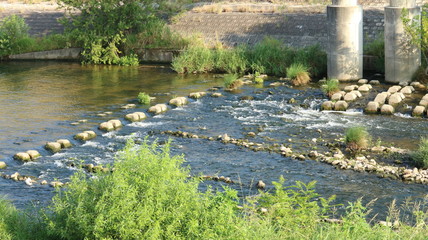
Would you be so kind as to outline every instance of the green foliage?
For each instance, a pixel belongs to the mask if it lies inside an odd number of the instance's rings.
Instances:
[[[339,85],[339,81],[336,79],[328,79],[325,84],[321,86],[322,91],[329,97],[333,96],[332,95],[340,90]]]
[[[310,47],[301,48],[296,51],[296,55],[294,59],[294,63],[300,63],[306,66],[308,66],[308,70],[311,76],[326,76],[327,72],[327,56],[326,52],[322,50],[320,45],[316,44],[318,45],[308,46]]]
[[[428,139],[426,138],[421,138],[418,150],[417,150],[412,154],[412,158],[415,163],[418,167],[428,168]]]
[[[240,46],[236,48],[232,49],[226,49],[220,46],[213,50],[214,72],[237,73],[244,73],[247,68],[247,61],[245,57],[245,53],[246,49],[244,47]]]
[[[150,104],[150,102],[151,100],[149,95],[143,92],[140,92],[138,95],[138,99],[140,103],[146,105]]]
[[[355,151],[367,148],[369,144],[370,140],[370,136],[368,132],[365,127],[359,126],[355,126],[357,127],[352,127],[346,130],[345,135],[345,143],[347,146],[351,151]]]
[[[24,19],[21,17],[13,15],[3,19],[3,20],[0,24],[0,56],[3,56],[22,51],[21,48],[25,47],[28,38],[28,32],[29,28]]]
[[[181,73],[200,73],[209,72],[213,70],[214,66],[214,56],[213,52],[209,49],[203,46],[191,46],[184,52],[174,59],[172,63],[172,67],[176,72]]]
[[[292,63],[286,70],[287,74],[287,78],[290,78],[292,82],[292,84],[298,86],[307,84],[310,80],[310,76],[308,71],[309,69],[308,67],[300,63]]]
[[[98,175],[97,178],[90,179],[82,172],[75,174],[67,188],[59,192],[54,198],[50,208],[52,212],[48,220],[50,232],[56,237],[67,239],[205,239],[242,238],[243,234],[242,226],[244,221],[235,214],[237,203],[237,192],[227,188],[222,192],[214,193],[210,190],[204,193],[198,192],[198,180],[188,178],[189,170],[180,166],[184,161],[182,156],[169,156],[169,143],[160,149],[156,144],[148,145],[145,141],[141,147],[137,147],[130,143],[119,156],[115,163],[115,171],[111,173]]]
[[[224,77],[224,84],[225,88],[232,89],[234,89],[242,85],[242,81],[238,79],[238,75],[234,74],[226,74]]]
[[[376,57],[374,61],[375,70],[381,73],[385,73],[385,50],[384,39],[383,34],[382,36],[365,45],[364,48],[364,54],[369,55],[375,56]]]

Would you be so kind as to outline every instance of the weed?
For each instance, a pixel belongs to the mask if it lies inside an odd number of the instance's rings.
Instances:
[[[307,66],[304,65],[299,63],[296,63],[291,65],[289,66],[291,67],[287,68],[287,77],[290,78],[293,85],[298,86],[307,84],[310,80],[310,75],[308,71],[309,70]]]
[[[345,135],[345,145],[346,143],[348,149],[352,151],[356,151],[367,148],[369,144],[370,140],[370,136],[366,129],[364,127],[358,126],[356,127],[352,127],[346,130]]]
[[[332,95],[340,90],[339,87],[339,81],[336,79],[328,79],[325,84],[321,86],[323,92],[330,98]]]
[[[231,89],[235,89],[241,86],[242,85],[242,81],[238,79],[238,75],[234,74],[226,74],[224,77],[224,84],[225,88]]]
[[[375,70],[381,73],[385,73],[385,64],[384,66],[385,58],[385,52],[384,39],[383,35],[382,35],[364,46],[364,54],[369,55],[375,56],[374,63]]]
[[[146,105],[150,104],[150,102],[151,100],[149,95],[143,92],[141,92],[137,95],[139,96],[137,97],[139,102],[142,104]]]
[[[417,150],[411,155],[412,159],[418,167],[428,168],[428,138],[421,138],[418,150]]]

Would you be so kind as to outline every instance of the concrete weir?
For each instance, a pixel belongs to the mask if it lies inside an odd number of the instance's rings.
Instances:
[[[393,83],[406,82],[410,82],[413,75],[421,64],[421,53],[417,46],[409,44],[409,36],[406,35],[402,19],[401,20],[403,9],[407,9],[408,13],[408,18],[412,19],[418,24],[420,24],[420,16],[421,12],[420,8],[416,6],[416,0],[390,0],[390,6],[385,7],[385,28],[384,32],[385,40],[385,81]]]
[[[349,80],[354,80],[362,78],[363,70],[363,10],[361,6],[357,4],[357,0],[333,0],[331,5],[327,6],[327,17],[328,39],[328,58],[327,71],[328,77],[344,81]]]

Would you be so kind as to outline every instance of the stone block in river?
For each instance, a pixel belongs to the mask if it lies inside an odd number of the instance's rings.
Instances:
[[[32,161],[33,160],[34,160],[40,157],[41,157],[41,155],[38,151],[34,150],[29,150],[25,153],[29,154],[29,155]]]
[[[401,95],[399,93],[395,93],[393,94],[389,97],[388,102],[389,105],[393,105],[393,106],[398,104],[399,103],[403,100]]]
[[[7,167],[7,164],[5,162],[1,161],[0,162],[0,169],[3,169]]]
[[[361,86],[358,88],[358,91],[362,92],[366,92],[370,91],[371,88],[369,86],[371,85],[365,84]]]
[[[420,106],[428,107],[428,99],[422,99],[419,103]]]
[[[369,83],[368,82],[368,80],[366,79],[360,79],[360,81],[359,79],[357,83],[361,85]]]
[[[48,142],[47,144],[46,142],[45,149],[46,149],[54,153],[59,152],[61,149],[61,144],[57,142]]]
[[[388,96],[388,93],[386,92],[382,92],[384,93],[380,93],[375,97],[374,101],[379,103],[381,105],[385,104],[386,100]]]
[[[362,97],[362,95],[360,91],[356,90],[350,92],[353,93],[358,97],[356,98]]]
[[[140,119],[139,115],[138,115],[134,113],[130,113],[130,114],[125,115],[125,119],[132,122],[136,122],[140,120]]]
[[[351,101],[353,101],[357,99],[357,95],[356,94],[352,92],[348,92],[344,97],[344,100],[348,102]]]
[[[123,125],[121,121],[117,119],[115,119],[107,121],[112,124],[115,130],[116,129],[122,127]]]
[[[358,85],[349,85],[351,86],[346,86],[344,89],[344,91],[348,92],[358,89]]]
[[[392,94],[398,92],[400,90],[401,90],[402,87],[397,85],[390,87],[387,92],[391,93]]]
[[[212,92],[211,97],[217,97],[215,98],[220,97],[224,96],[220,93],[213,93]]]
[[[388,104],[384,104],[381,108],[381,114],[388,115],[389,115],[393,114],[395,110],[394,111],[394,107]]]
[[[193,92],[195,93],[191,93],[190,92],[189,97],[194,99],[198,99],[206,95],[206,92]]]
[[[72,146],[71,142],[67,139],[60,139],[56,141],[56,142],[61,144],[61,148],[68,148]]]
[[[417,117],[422,117],[424,114],[426,108],[423,106],[416,106],[413,111],[412,114],[412,116]]]
[[[379,85],[380,83],[380,81],[378,80],[371,80],[369,83],[369,84],[374,85]]]
[[[169,102],[170,105],[177,106],[177,107],[186,105],[187,103],[188,105],[188,101],[186,97],[178,97],[171,99]]]
[[[96,137],[97,135],[94,131],[90,130],[88,131],[86,131],[82,132],[88,134],[90,140],[91,139],[92,139]]]
[[[403,88],[400,90],[400,93],[407,94],[411,94],[414,90],[415,89],[411,86],[407,86]]]
[[[164,112],[167,111],[168,108],[166,104],[157,104],[153,106],[148,109],[148,112],[156,114],[159,114]]]
[[[380,104],[378,102],[372,101],[368,103],[366,109],[365,107],[365,112],[368,113],[376,113],[378,112],[380,108]]]
[[[115,129],[112,123],[110,122],[104,122],[100,124],[98,128],[103,131],[108,131],[106,132],[113,131]]]
[[[337,111],[346,111],[348,107],[348,103],[345,101],[337,101],[334,106],[334,110]]]
[[[321,106],[321,110],[333,110],[334,108],[334,103],[331,101],[327,101],[323,102]]]
[[[343,94],[339,92],[335,93],[334,93],[331,98],[332,101],[337,101],[342,100]]]
[[[14,159],[22,161],[31,161],[31,158],[29,154],[25,152],[18,152],[20,153],[16,153],[14,156]]]

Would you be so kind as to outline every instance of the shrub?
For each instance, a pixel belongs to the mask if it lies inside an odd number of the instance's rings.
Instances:
[[[221,45],[213,50],[214,71],[221,73],[244,73],[246,70],[248,65],[245,56],[246,48],[241,46],[236,48],[230,49],[224,49]]]
[[[307,84],[310,80],[310,75],[308,71],[308,67],[304,65],[299,63],[296,63],[291,65],[289,66],[291,67],[287,68],[287,77],[291,79],[292,84],[298,86]]]
[[[325,84],[321,86],[323,92],[330,98],[332,95],[340,90],[339,87],[339,81],[336,79],[328,79]]]
[[[418,167],[428,168],[428,138],[421,138],[418,150],[417,150],[411,155],[412,159]]]
[[[0,25],[0,56],[3,56],[20,52],[21,48],[25,47],[28,41],[28,32],[29,28],[24,19],[21,17],[15,15],[11,15],[11,16],[4,18]]]
[[[118,65],[123,66],[138,66],[139,64],[139,60],[137,55],[135,54],[131,54],[129,55],[120,57],[117,63]]]
[[[365,128],[360,126],[356,126],[358,127],[352,127],[346,130],[345,135],[345,145],[346,143],[348,149],[352,151],[356,151],[367,148],[369,144],[370,139],[370,135],[369,134]]]
[[[321,49],[320,45],[316,44],[318,45],[308,46],[310,47],[301,48],[296,51],[296,55],[294,59],[295,64],[296,63],[300,63],[306,66],[308,66],[310,75],[313,76],[321,77],[326,76],[327,70],[327,56],[326,52]]]
[[[381,73],[385,73],[385,48],[383,34],[382,36],[365,45],[364,48],[364,54],[369,55],[375,56],[374,64],[375,70]]]
[[[241,86],[242,85],[242,81],[237,78],[239,77],[235,74],[226,74],[224,77],[224,84],[225,88],[230,89],[235,89]]]
[[[176,58],[172,61],[172,69],[179,73],[203,73],[212,71],[214,67],[214,61],[213,54],[211,50],[203,46],[191,46]]]
[[[150,104],[150,102],[151,100],[149,95],[143,92],[140,92],[138,95],[138,99],[140,103],[146,105]]]

